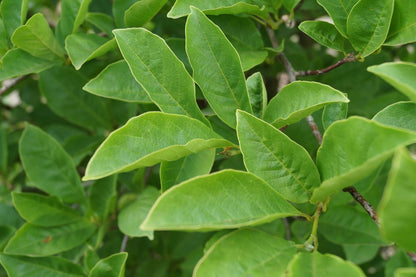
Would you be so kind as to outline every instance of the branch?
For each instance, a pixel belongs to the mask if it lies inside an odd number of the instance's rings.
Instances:
[[[2,86],[0,89],[0,95],[4,93],[10,89],[15,86],[21,81],[27,78],[30,75],[25,75],[16,78],[3,81]]]
[[[123,238],[120,250],[120,254],[121,252],[125,252],[126,251],[127,243],[129,239],[129,236],[125,235]]]
[[[354,187],[350,186],[351,187],[344,188],[343,191],[345,192],[349,192],[354,199],[359,203],[370,216],[375,223],[380,227],[379,221],[378,220],[378,216],[375,210],[372,206]]]
[[[332,65],[327,67],[327,68],[317,70],[305,71],[301,71],[295,72],[295,75],[298,76],[302,76],[319,75],[327,73],[340,66],[346,63],[348,63],[356,61],[356,58],[354,54],[352,53],[351,53],[346,56],[346,57]]]

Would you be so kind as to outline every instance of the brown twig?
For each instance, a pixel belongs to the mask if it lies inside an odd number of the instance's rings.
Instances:
[[[327,73],[336,68],[346,63],[348,63],[356,61],[356,58],[354,54],[352,53],[350,53],[344,58],[334,64],[327,67],[323,69],[316,70],[300,71],[295,72],[295,76],[302,76],[319,75]]]
[[[343,189],[344,192],[349,192],[354,199],[359,203],[370,216],[375,223],[379,226],[380,226],[378,219],[378,216],[375,210],[372,206],[354,187],[350,186]]]
[[[123,238],[122,243],[120,248],[120,252],[125,252],[126,250],[127,245],[129,238],[129,236],[125,235]]]
[[[291,233],[290,225],[287,218],[283,218],[281,219],[284,225],[285,229],[285,236],[286,240],[291,240],[292,236]]]
[[[30,75],[25,75],[12,79],[3,81],[2,86],[0,89],[0,95],[4,93],[15,86],[21,81],[27,78]]]

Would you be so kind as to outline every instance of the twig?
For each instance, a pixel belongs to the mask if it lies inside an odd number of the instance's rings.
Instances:
[[[317,125],[312,116],[313,115],[310,115],[306,117],[306,120],[308,124],[311,129],[313,134],[318,142],[319,145],[323,144],[322,143],[323,138],[321,133]]]
[[[127,245],[128,239],[129,241],[129,236],[125,235],[123,238],[120,250],[120,252],[125,252]]]
[[[334,64],[327,67],[323,69],[315,70],[301,71],[295,72],[295,76],[302,76],[319,75],[327,73],[332,70],[346,63],[348,63],[356,61],[356,58],[354,54],[352,53],[350,53],[344,58]]]
[[[288,218],[283,218],[281,219],[284,225],[285,229],[285,236],[286,240],[291,240],[291,234],[290,225],[287,219]]]
[[[306,0],[301,0],[298,4],[294,9],[294,13],[295,12],[301,8],[305,1]]]
[[[370,216],[375,223],[380,227],[379,221],[378,220],[378,216],[375,210],[372,206],[354,187],[350,186],[343,189],[344,192],[349,192],[354,199],[359,203]]]
[[[3,81],[2,86],[0,89],[0,95],[4,93],[8,90],[15,86],[21,81],[27,78],[30,75],[25,75],[12,79]]]

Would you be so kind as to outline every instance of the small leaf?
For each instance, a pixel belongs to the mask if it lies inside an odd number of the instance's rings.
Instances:
[[[379,65],[368,67],[367,70],[372,73],[375,74],[391,85],[399,91],[409,97],[412,101],[416,101],[416,80],[414,77],[416,73],[416,63],[400,62],[392,62],[390,63],[384,63]]]
[[[28,9],[29,0],[2,0],[0,5],[0,9],[2,20],[4,24],[4,27],[9,38],[11,38],[15,30],[22,25],[23,25],[26,20],[27,13]]]
[[[31,182],[30,184],[40,189],[69,203],[80,202],[85,200],[83,189],[77,172],[71,158],[63,149],[57,141],[40,129],[34,126],[28,124],[20,139],[19,146],[19,151],[21,160],[27,176]]]
[[[325,9],[332,19],[336,27],[341,34],[347,39],[347,19],[350,12],[353,7],[359,0],[317,0],[318,4],[319,4]]]
[[[101,260],[92,268],[90,272],[89,277],[119,277],[124,276],[125,266],[126,261],[127,259],[128,253],[118,253],[110,256],[106,258]]]
[[[213,23],[199,10],[192,8],[192,12],[188,18],[185,29],[186,35],[186,50],[191,64],[194,71],[194,79],[197,82],[210,106],[221,119],[230,127],[235,128],[236,122],[235,113],[237,108],[252,113],[247,88],[239,56],[235,49],[218,26]]]
[[[241,229],[223,236],[212,245],[195,267],[193,276],[197,277],[220,276],[234,277],[245,276],[259,277],[268,276],[283,276],[287,265],[296,252],[296,248],[293,242],[282,239],[257,230],[245,229]]]
[[[140,27],[147,23],[159,12],[162,7],[166,4],[167,0],[142,0],[135,3],[131,6],[125,11],[124,20],[127,26],[132,27]]]
[[[269,222],[275,219],[288,216],[299,215],[298,211],[286,201],[266,183],[254,175],[243,171],[225,170],[213,174],[197,177],[173,187],[164,193],[156,202],[141,226],[141,230],[195,230],[202,231],[235,228],[260,224]]]
[[[346,103],[335,103],[325,106],[322,115],[322,124],[325,130],[332,124],[337,121],[339,120],[346,119],[348,112],[348,104]]]
[[[59,41],[63,44],[66,37],[71,34],[76,32],[81,25],[84,21],[87,14],[89,5],[92,0],[62,0],[61,7],[62,12],[59,20],[56,27],[56,35]]]
[[[99,218],[102,222],[106,220],[110,213],[114,212],[115,205],[117,200],[117,176],[112,176],[107,178],[95,181],[90,190],[88,200],[88,209],[87,213]]]
[[[416,2],[407,0],[394,0],[394,9],[390,27],[389,31],[385,45],[392,46],[400,45],[415,42],[416,40],[416,13],[414,12],[416,9]]]
[[[416,227],[416,219],[413,212],[416,207],[416,161],[405,148],[397,150],[393,160],[392,166],[379,208],[379,212],[382,231],[386,238],[393,241],[405,250],[416,252],[416,239],[412,232]]]
[[[120,212],[118,218],[118,224],[119,228],[122,233],[131,237],[142,237],[146,236],[153,241],[153,231],[144,231],[140,229],[140,226],[143,222],[155,202],[160,195],[159,191],[153,187],[147,187],[144,191],[140,193],[139,197],[130,204],[123,208]]]
[[[320,185],[319,175],[316,167],[306,150],[294,142],[279,130],[259,119],[244,112],[238,111],[237,116],[238,121],[237,126],[237,132],[240,143],[240,147],[243,154],[245,165],[248,171],[253,173],[267,182],[278,192],[284,197],[289,200],[296,203],[300,203],[308,201],[312,194],[312,190]]]
[[[378,113],[373,117],[373,120],[385,125],[411,130],[416,132],[416,103],[412,102],[397,102],[385,108]]]
[[[351,10],[347,22],[347,35],[353,47],[360,52],[361,56],[365,57],[371,54],[379,48],[383,44],[387,37],[393,12],[394,0],[380,0],[376,1],[370,0],[360,0]]]
[[[114,21],[112,17],[104,13],[88,13],[85,19],[88,22],[92,24],[105,33],[105,34],[110,37],[114,37],[113,36],[112,30],[116,29]]]
[[[359,117],[350,117],[349,119],[336,122],[329,127],[324,136],[322,145],[317,154],[317,165],[321,175],[323,182],[319,188],[315,189],[311,201],[314,203],[324,200],[329,196],[339,191],[343,188],[350,186],[369,175],[373,171],[383,162],[391,156],[397,148],[414,143],[416,142],[416,132],[385,126],[370,120]]]
[[[342,52],[346,51],[346,46],[345,48],[346,41],[342,35],[338,31],[333,24],[327,22],[321,21],[303,21],[298,28],[303,32],[320,44],[325,46]]]
[[[303,81],[296,81],[284,87],[269,103],[266,109],[264,117],[265,121],[269,122],[277,128],[297,122],[316,111],[331,103],[348,103],[349,101],[343,93],[327,85],[315,82]],[[297,100],[302,99],[302,102]]]
[[[263,78],[260,72],[256,72],[247,79],[247,85],[249,98],[250,102],[253,112],[254,115],[260,118],[262,118],[267,105],[267,91],[264,83]]]
[[[103,142],[89,162],[84,179],[89,180],[102,178],[116,173],[130,171],[137,168],[151,166],[163,161],[173,161],[193,153],[212,148],[221,147],[233,146],[233,144],[223,139],[200,121],[181,115],[166,114],[158,112],[149,112],[131,119],[122,127],[115,131]]]

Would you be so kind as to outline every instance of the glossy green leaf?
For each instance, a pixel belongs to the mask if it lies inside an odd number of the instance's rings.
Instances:
[[[260,72],[256,72],[247,79],[247,85],[249,98],[250,102],[253,112],[254,115],[260,118],[262,118],[264,113],[264,111],[267,105],[267,91],[264,83],[263,78]]]
[[[385,266],[385,277],[394,277],[394,272],[399,268],[411,267],[415,267],[415,265],[411,258],[410,258],[404,250],[400,249],[396,249],[396,251],[394,255],[388,260]]]
[[[350,186],[369,175],[373,171],[384,161],[390,157],[397,148],[414,143],[416,142],[416,132],[386,126],[364,118],[358,117],[350,117],[349,119],[336,122],[329,127],[324,136],[323,143],[317,154],[317,163],[323,182],[320,187],[315,190],[311,201],[316,202],[323,201],[329,196],[339,191],[343,188]]]
[[[69,250],[84,243],[92,234],[96,227],[87,221],[80,221],[78,222],[56,227],[43,227],[34,225],[27,223],[20,228],[11,239],[4,249],[4,254],[21,255],[35,257],[48,256]]]
[[[117,100],[129,102],[151,103],[151,100],[140,84],[136,81],[131,73],[127,63],[123,60],[109,65],[98,75],[87,83],[83,88],[84,90],[96,95]]]
[[[124,19],[126,10],[134,4],[138,0],[114,0],[112,7],[112,10],[115,22],[117,27],[125,27],[125,24]]]
[[[416,132],[416,102],[397,102],[385,108],[378,113],[373,117],[373,120],[383,124],[400,128],[411,130]]]
[[[101,260],[94,266],[90,272],[89,277],[120,277],[124,276],[125,266],[128,254],[126,253],[118,253],[110,256]]]
[[[162,7],[166,4],[167,0],[140,0],[131,6],[125,11],[124,20],[127,26],[132,27],[140,27],[148,22],[159,12]]]
[[[393,160],[392,166],[382,199],[378,209],[383,233],[387,239],[392,240],[401,247],[409,251],[416,252],[416,238],[412,233],[416,226],[416,219],[412,211],[416,208],[416,161],[409,153],[406,149],[399,149],[396,154]]]
[[[192,8],[192,12],[188,18],[185,29],[186,35],[186,50],[191,64],[194,71],[194,79],[197,82],[210,106],[221,119],[230,127],[235,128],[236,122],[235,112],[238,108],[252,113],[246,84],[238,53],[232,45],[227,39],[222,31],[199,10]]]
[[[14,45],[19,48],[23,50],[36,57],[52,61],[64,56],[65,53],[63,48],[59,44],[50,28],[48,23],[43,14],[37,13],[30,18],[26,23],[26,24],[18,28],[14,33],[11,39]]]
[[[65,43],[65,47],[67,51],[72,63],[77,70],[81,68],[84,63],[91,60],[101,56],[114,49],[118,47],[114,39],[110,40],[100,36],[94,34],[82,33],[77,33],[67,36]]]
[[[71,68],[67,67],[55,67],[47,71],[42,72],[39,77],[39,87],[49,106],[53,112],[69,121],[70,122],[88,129],[94,129],[98,127],[103,127],[111,129],[111,121],[108,112],[105,107],[103,102],[97,97],[83,91],[82,88],[85,85],[86,81],[85,77]]]
[[[91,188],[89,192],[88,203],[88,213],[94,217],[98,217],[98,220],[105,221],[110,214],[114,211],[117,199],[117,175],[95,181]]]
[[[392,16],[391,24],[385,45],[394,46],[414,42],[416,41],[416,13],[414,12],[416,9],[416,2],[411,0],[395,0],[394,5],[393,18]]]
[[[105,33],[105,34],[110,37],[114,37],[113,36],[112,30],[116,29],[114,21],[112,17],[106,14],[102,13],[88,13],[86,16],[85,20],[90,23],[92,24]]]
[[[321,21],[303,21],[298,28],[303,32],[320,44],[325,46],[342,52],[346,51],[346,46],[345,48],[346,41],[342,35],[338,31],[333,24],[327,22]]]
[[[265,121],[269,122],[277,128],[297,122],[316,111],[331,103],[348,103],[349,101],[347,97],[341,92],[327,85],[315,82],[303,81],[296,81],[284,87],[269,103],[266,109],[264,117]],[[299,101],[300,98],[303,101]]]
[[[85,197],[81,183],[80,178],[70,157],[63,149],[58,142],[46,133],[37,127],[28,124],[20,139],[19,146],[20,157],[27,176],[30,180],[30,184],[40,189],[69,203],[80,202],[84,201]]]
[[[223,139],[204,124],[197,120],[185,116],[179,115],[166,114],[158,112],[149,112],[131,119],[122,127],[111,134],[98,149],[89,162],[84,179],[88,180],[102,178],[120,172],[130,171],[137,168],[151,166],[163,161],[173,161],[193,153],[212,148],[221,147],[233,146],[233,144]]]
[[[291,242],[268,234],[261,231],[248,229],[242,229],[230,233],[217,240],[209,249],[195,267],[193,276],[197,277],[220,276],[234,277],[245,276],[261,277],[266,276],[283,276],[286,267],[296,252],[295,245]]]
[[[17,230],[13,227],[9,225],[0,225],[0,249],[4,249],[3,248],[16,231]],[[1,259],[0,262],[1,264]]]
[[[18,210],[21,217],[31,224],[41,226],[57,226],[70,223],[81,220],[81,218],[74,210],[67,206],[63,205],[61,201],[54,197],[49,197],[33,193],[17,193],[12,193],[14,207]]]
[[[162,162],[160,170],[160,175],[161,185],[162,191],[165,191],[171,187],[184,181],[192,178],[198,176],[207,174],[210,172],[213,165],[216,153],[215,149],[209,149],[193,154],[192,154],[178,160],[174,161],[166,162]]]
[[[148,94],[153,101],[163,112],[187,115],[200,120],[205,123],[208,123],[196,104],[195,91],[195,85],[191,77],[180,60],[174,54],[163,39],[143,28],[134,28],[114,31],[119,47],[135,78]]]
[[[367,70],[372,73],[378,76],[415,102],[416,100],[416,78],[414,78],[416,71],[416,63],[400,62],[391,62],[369,67],[368,66]]]
[[[394,277],[415,277],[416,275],[416,268],[400,268],[396,270],[394,274]]]
[[[59,41],[63,44],[66,37],[71,34],[76,32],[81,25],[84,21],[86,16],[87,16],[88,8],[92,0],[62,0],[61,7],[62,12],[61,17],[58,22],[56,28],[56,35]]]
[[[0,11],[2,19],[3,19],[4,27],[9,38],[11,38],[14,32],[17,28],[25,23],[28,9],[28,5],[29,1],[27,0],[2,0],[0,6]]]
[[[294,9],[299,3],[302,0],[282,0],[282,3],[285,8],[290,12],[292,13]]]
[[[7,136],[7,132],[5,128],[1,127],[0,128],[0,171],[4,173],[8,172],[7,171],[8,165],[8,151]]]
[[[348,244],[346,245],[342,245],[342,248],[345,253],[346,257],[346,259],[358,265],[365,264],[363,263],[369,262],[374,259],[377,255],[380,249],[380,246],[376,245],[370,245],[364,244],[352,245]]]
[[[176,0],[174,5],[167,15],[168,17],[173,18],[177,18],[189,15],[191,12],[191,5],[203,11],[207,14],[213,15],[228,14],[238,14],[245,13],[257,15],[263,17],[267,17],[267,11],[265,11],[264,6],[255,5],[259,2],[258,1],[248,0],[212,0],[208,1],[202,0]]]
[[[325,130],[333,123],[339,120],[345,119],[347,117],[348,111],[348,103],[334,103],[326,106],[324,108],[322,115],[322,124]]]
[[[0,57],[4,56],[5,54],[9,49],[9,40],[7,36],[3,21],[1,19],[0,22]],[[0,9],[0,13],[1,15],[1,11]]]
[[[318,4],[319,4],[325,9],[332,19],[336,27],[341,34],[345,37],[347,37],[347,19],[350,12],[353,7],[359,0],[317,0]]]
[[[128,205],[121,210],[118,216],[118,224],[119,228],[122,233],[131,237],[142,237],[146,236],[153,241],[153,231],[144,231],[140,229],[140,225],[141,225],[155,202],[160,195],[159,191],[153,187],[148,187],[140,193],[138,198]]]
[[[240,143],[240,148],[243,154],[245,166],[249,172],[253,173],[264,180],[269,184],[286,199],[296,203],[306,202],[310,199],[313,189],[319,186],[320,182],[319,174],[315,165],[306,150],[292,140],[280,131],[269,124],[247,113],[239,111],[237,114],[237,132]]]
[[[0,262],[6,270],[9,276],[16,277],[38,276],[47,277],[79,277],[86,276],[85,272],[80,266],[75,264],[68,260],[58,257],[39,257],[35,258],[31,257],[14,256],[4,255],[0,255]]]
[[[347,22],[347,33],[349,40],[355,49],[360,52],[361,56],[365,57],[371,54],[379,48],[383,44],[387,37],[393,12],[394,0],[380,0],[376,1],[370,0],[360,0],[351,10]]]
[[[332,276],[364,277],[366,276],[359,267],[350,262],[342,260],[342,259],[334,255],[330,254],[322,254],[316,251],[308,254],[307,252],[298,253],[290,263],[288,269],[288,273],[284,276],[291,277],[309,277]]]
[[[142,230],[201,230],[199,231],[235,228],[245,226],[256,225],[269,222],[277,218],[299,215],[298,211],[285,200],[265,182],[254,175],[243,171],[225,170],[213,174],[197,177],[173,187],[164,193],[156,202],[141,226]]]

